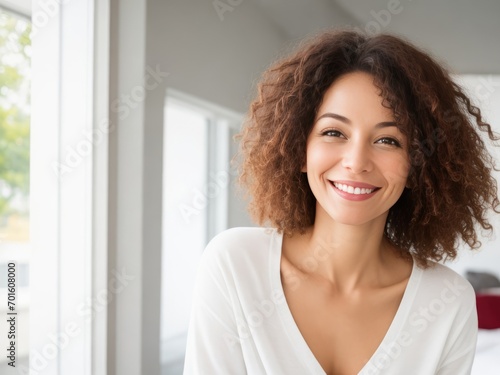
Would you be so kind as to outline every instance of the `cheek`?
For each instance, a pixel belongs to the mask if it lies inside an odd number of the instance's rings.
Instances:
[[[331,147],[327,144],[314,144],[307,148],[307,164],[308,168],[312,168],[316,169],[327,168],[331,167],[332,163],[335,163],[335,153]]]
[[[408,158],[404,156],[399,156],[401,157],[393,158],[387,162],[386,167],[387,167],[386,172],[386,178],[390,181],[396,184],[400,183],[405,185],[409,173],[410,165]]]

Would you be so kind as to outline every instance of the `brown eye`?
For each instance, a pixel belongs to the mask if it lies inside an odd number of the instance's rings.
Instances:
[[[397,147],[401,147],[401,145],[399,141],[393,138],[387,137],[385,137],[378,140],[377,143],[393,146]]]
[[[323,136],[334,137],[345,137],[340,131],[336,130],[334,130],[330,129],[323,132],[322,133]]]

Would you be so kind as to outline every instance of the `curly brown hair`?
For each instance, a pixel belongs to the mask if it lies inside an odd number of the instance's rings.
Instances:
[[[371,73],[383,99],[383,105],[391,109],[398,126],[408,139],[411,168],[408,180],[408,187],[389,212],[384,233],[404,254],[412,253],[420,265],[427,266],[429,260],[454,259],[460,238],[472,248],[479,248],[476,223],[489,232],[493,229],[487,217],[488,208],[498,212],[497,183],[490,171],[495,168],[493,157],[488,153],[481,133],[495,141],[499,139],[460,86],[453,82],[448,72],[427,54],[401,38],[385,34],[369,36],[350,30],[324,32],[302,45],[293,55],[278,62],[265,72],[258,86],[258,96],[253,102],[243,130],[234,139],[241,140],[239,154],[239,183],[252,198],[248,210],[260,226],[267,221],[280,232],[287,234],[302,233],[315,222],[316,200],[309,186],[306,173],[300,172],[306,157],[306,142],[325,92],[337,78],[347,73],[358,71]]]

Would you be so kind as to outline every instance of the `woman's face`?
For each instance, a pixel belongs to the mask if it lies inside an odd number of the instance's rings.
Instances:
[[[391,110],[382,105],[382,98],[373,82],[373,76],[363,72],[353,72],[342,76],[335,81],[326,92],[307,141],[307,149],[306,164],[302,170],[307,173],[309,184],[317,200],[317,210],[323,210],[335,221],[353,225],[364,224],[376,219],[385,221],[388,211],[400,197],[405,187],[409,170],[409,162],[406,137],[397,127]]]

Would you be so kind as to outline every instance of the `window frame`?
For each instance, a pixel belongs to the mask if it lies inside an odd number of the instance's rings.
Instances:
[[[96,9],[92,0],[67,3],[53,2],[51,8],[41,0],[33,0],[33,23],[37,30],[32,35],[32,90],[30,197],[31,229],[30,296],[30,370],[50,374],[106,374],[106,362],[95,362],[98,355],[106,346],[106,331],[97,325],[107,315],[91,314],[97,303],[95,298],[103,287],[106,272],[96,266],[104,257],[92,252],[103,242],[94,231],[96,214],[94,193],[99,188],[95,178],[97,172],[93,167],[106,151],[83,135],[96,132],[94,101],[97,97],[94,77],[101,64],[94,70],[98,51],[107,40],[94,42],[97,9],[101,18],[105,13],[107,1],[96,2]],[[108,143],[105,132],[99,143]],[[72,154],[74,163],[70,163]]]
[[[23,17],[30,19],[31,17],[32,0],[0,0],[0,6],[8,11],[15,13]]]

